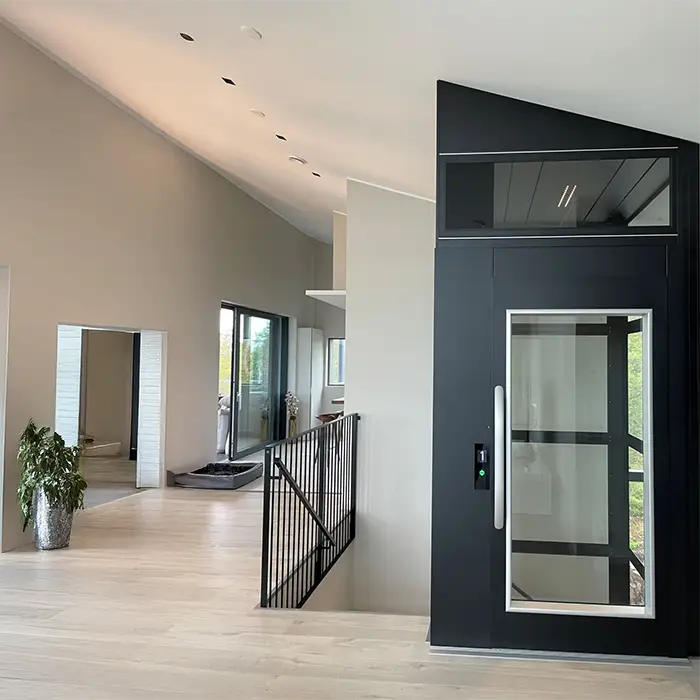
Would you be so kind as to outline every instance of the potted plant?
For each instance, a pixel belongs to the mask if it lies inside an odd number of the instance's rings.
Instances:
[[[23,530],[27,527],[29,520],[33,521],[35,545],[37,549],[45,550],[63,548],[69,545],[74,511],[83,508],[84,493],[87,484],[80,470],[80,458],[83,449],[79,446],[67,446],[61,436],[47,427],[38,428],[31,419],[20,437],[18,459],[22,470],[18,498],[24,519]]]
[[[296,436],[297,432],[297,420],[300,402],[297,396],[290,391],[287,391],[285,395],[285,400],[288,416],[288,437]]]

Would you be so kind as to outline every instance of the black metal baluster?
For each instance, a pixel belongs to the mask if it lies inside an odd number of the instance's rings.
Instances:
[[[348,448],[349,426],[349,422],[346,417],[344,420],[343,443],[343,458],[344,462],[343,469],[343,493],[342,500],[343,504],[342,508],[343,526],[343,532],[344,544],[347,544],[348,535],[347,526],[347,522],[348,500],[347,502],[348,491],[349,453]]]
[[[355,538],[356,532],[356,514],[357,506],[356,501],[357,479],[357,457],[358,447],[357,443],[358,429],[358,425],[359,415],[352,415],[351,464],[351,531],[350,536],[351,540]]]
[[[293,515],[293,511],[297,498],[293,491],[289,488],[288,520],[289,518],[288,547],[288,566],[287,589],[287,608],[293,607],[293,587],[294,565],[293,550],[294,532],[295,524]],[[289,444],[288,461],[293,474],[293,463],[296,440],[292,440]]]
[[[322,454],[325,443],[325,425],[322,425],[319,430],[317,448],[317,459],[314,468],[313,476],[314,478],[314,491],[316,499],[316,512],[322,518],[322,508],[320,488],[320,475],[321,465],[324,461]],[[311,584],[312,590],[317,584],[317,577],[322,567],[322,542],[317,529],[314,533],[315,559],[314,573]]]
[[[282,484],[280,480],[279,471],[276,467],[276,455],[272,462],[275,467],[273,473],[273,477],[276,481],[275,487],[277,492],[275,515],[276,520],[275,527],[276,531],[275,538],[275,546],[276,550],[275,563],[275,579],[274,583],[275,603],[273,607],[279,607],[280,564],[280,521],[281,499],[281,492]]]
[[[286,608],[294,607],[293,602],[294,559],[293,554],[295,526],[294,510],[297,498],[290,488],[290,497],[288,513],[289,524],[288,543],[288,568],[287,587]],[[292,477],[296,479],[294,464],[294,455],[296,447],[296,440],[292,439],[289,444],[288,467]]]
[[[335,470],[335,436],[336,426],[335,422],[328,424],[328,455],[326,458],[326,528],[332,532],[333,530],[333,519],[335,515],[333,499],[334,493],[333,482],[333,478]],[[323,571],[326,571],[331,560],[332,553],[329,542],[324,542],[324,552]]]
[[[334,430],[332,425],[329,425],[326,444],[326,456],[324,474],[324,524],[329,531],[332,526],[331,520],[332,516],[332,490],[333,448]],[[324,549],[323,566],[322,575],[327,570],[330,559],[331,552],[330,545],[327,540],[324,540]]]
[[[305,595],[310,589],[312,578],[312,563],[311,556],[312,552],[311,537],[313,521],[307,512],[305,518],[305,569],[304,573],[305,585]],[[309,434],[307,442],[307,448],[305,462],[306,467],[305,474],[305,486],[304,491],[310,502],[313,502],[312,488],[313,489],[311,474],[312,474],[314,454],[314,442],[317,435],[317,430]]]
[[[343,476],[343,533],[344,547],[347,543],[348,539],[348,493],[349,457],[349,421],[345,417],[344,422],[343,455],[344,457]]]
[[[349,420],[345,418],[343,447],[344,461],[343,492],[343,533],[344,543],[347,544],[349,539],[349,472],[350,454],[349,450],[351,430],[350,429],[351,425]]]
[[[317,479],[318,501],[317,513],[321,522],[325,523],[325,482],[327,458],[328,425],[323,425],[319,432],[319,441]],[[314,575],[312,587],[316,586],[320,580],[323,569],[325,565],[324,548],[325,543],[320,528],[317,528],[316,549],[316,559]]]
[[[336,539],[337,545],[333,552],[333,560],[337,557],[339,552],[342,548],[342,529],[341,525],[342,517],[342,479],[343,447],[342,440],[343,436],[342,429],[343,424],[340,418],[336,430],[337,434],[336,439],[335,457],[334,462],[335,479],[334,498],[335,505],[334,532],[337,532]]]
[[[313,429],[265,449],[260,607],[297,608],[306,600],[354,537],[356,526],[356,497],[358,416],[353,414]]]
[[[348,541],[352,540],[351,526],[352,518],[352,504],[351,504],[353,484],[352,479],[352,450],[353,432],[354,418],[351,417],[348,421],[347,428],[348,433],[347,442],[347,481],[346,504],[347,536]]]
[[[285,608],[289,607],[289,585],[290,563],[290,536],[291,528],[290,515],[292,491],[288,483],[285,482],[284,528],[284,532],[286,538],[283,543],[285,547],[284,570],[285,570],[284,580],[284,590],[282,598]],[[289,453],[290,443],[286,442],[284,446],[284,457],[283,462],[285,466],[289,465]]]
[[[264,470],[263,522],[261,564],[261,586],[260,607],[264,608],[268,606],[268,597],[270,554],[269,542],[270,532],[270,522],[271,506],[270,502],[271,494],[271,451],[268,447],[265,451]]]
[[[342,525],[344,513],[344,491],[345,469],[345,420],[343,417],[340,427],[340,433],[338,449],[338,475],[337,512],[337,523],[339,544],[336,553],[342,550],[344,543],[343,527]]]
[[[337,425],[334,421],[330,428],[329,451],[327,462],[326,489],[327,527],[331,532],[335,525],[335,474],[337,466],[336,461],[337,429]],[[327,571],[334,554],[334,550],[330,544],[326,542],[326,560],[323,572]]]
[[[341,526],[342,514],[342,419],[339,419],[336,428],[335,455],[334,456],[334,524],[334,533],[337,532],[336,539],[337,546],[333,551],[333,560],[337,557],[339,552],[342,547],[342,530]]]
[[[293,503],[292,515],[294,527],[293,528],[293,536],[291,549],[292,555],[292,562],[293,580],[291,583],[292,602],[291,607],[296,608],[298,604],[299,575],[298,558],[299,523],[297,510],[298,500],[296,497]],[[298,463],[300,439],[298,438],[294,441],[292,454],[293,472],[295,480],[299,483],[299,461]]]

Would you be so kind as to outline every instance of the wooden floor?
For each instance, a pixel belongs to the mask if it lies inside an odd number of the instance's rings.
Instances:
[[[124,457],[89,457],[82,460],[82,469],[88,484],[84,500],[86,509],[107,503],[137,493],[136,484],[136,462]]]
[[[427,619],[369,614],[257,610],[261,497],[259,492],[231,493],[171,489],[145,492],[78,514],[71,549],[54,552],[19,551],[0,556],[0,699],[5,700],[243,700],[339,700],[365,698],[440,700],[685,700],[699,698],[691,683],[698,670],[539,661],[492,660],[431,655],[425,643]]]

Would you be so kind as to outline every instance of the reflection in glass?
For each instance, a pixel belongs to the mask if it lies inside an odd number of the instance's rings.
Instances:
[[[508,484],[511,605],[526,608],[532,603],[612,605],[645,608],[645,579],[653,573],[644,535],[646,510],[644,488],[652,462],[645,465],[643,439],[650,416],[645,415],[644,344],[646,316],[630,319],[623,313],[585,314],[510,314],[508,395],[510,440]]]
[[[549,602],[603,604],[607,603],[608,591],[608,559],[604,557],[567,555],[563,556],[528,553],[513,553],[514,582],[521,582],[517,585],[529,600]],[[533,580],[538,582],[533,590]]]
[[[233,356],[233,336],[234,314],[233,310],[228,308],[220,308],[219,364],[218,401],[217,454],[230,453],[231,423],[232,419],[231,402],[231,387]]]
[[[643,439],[642,426],[642,419],[643,359],[642,336],[641,332],[632,332],[627,335],[628,353],[628,429],[630,435]],[[634,323],[634,319],[629,322]]]
[[[487,163],[449,163],[446,167],[446,185],[447,195],[446,228],[453,229],[607,228],[611,227],[670,226],[670,158],[633,157],[628,158],[605,158],[582,160],[553,160]]]
[[[271,341],[271,328],[272,322],[268,319],[241,312],[239,319],[239,351],[237,437],[237,453],[270,439],[270,422],[269,417],[271,394],[270,371]]]

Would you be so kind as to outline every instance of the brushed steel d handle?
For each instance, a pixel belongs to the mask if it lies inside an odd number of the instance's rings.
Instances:
[[[501,530],[504,526],[505,492],[505,415],[504,388],[498,384],[494,389],[494,445],[493,449],[494,461],[494,528]]]

